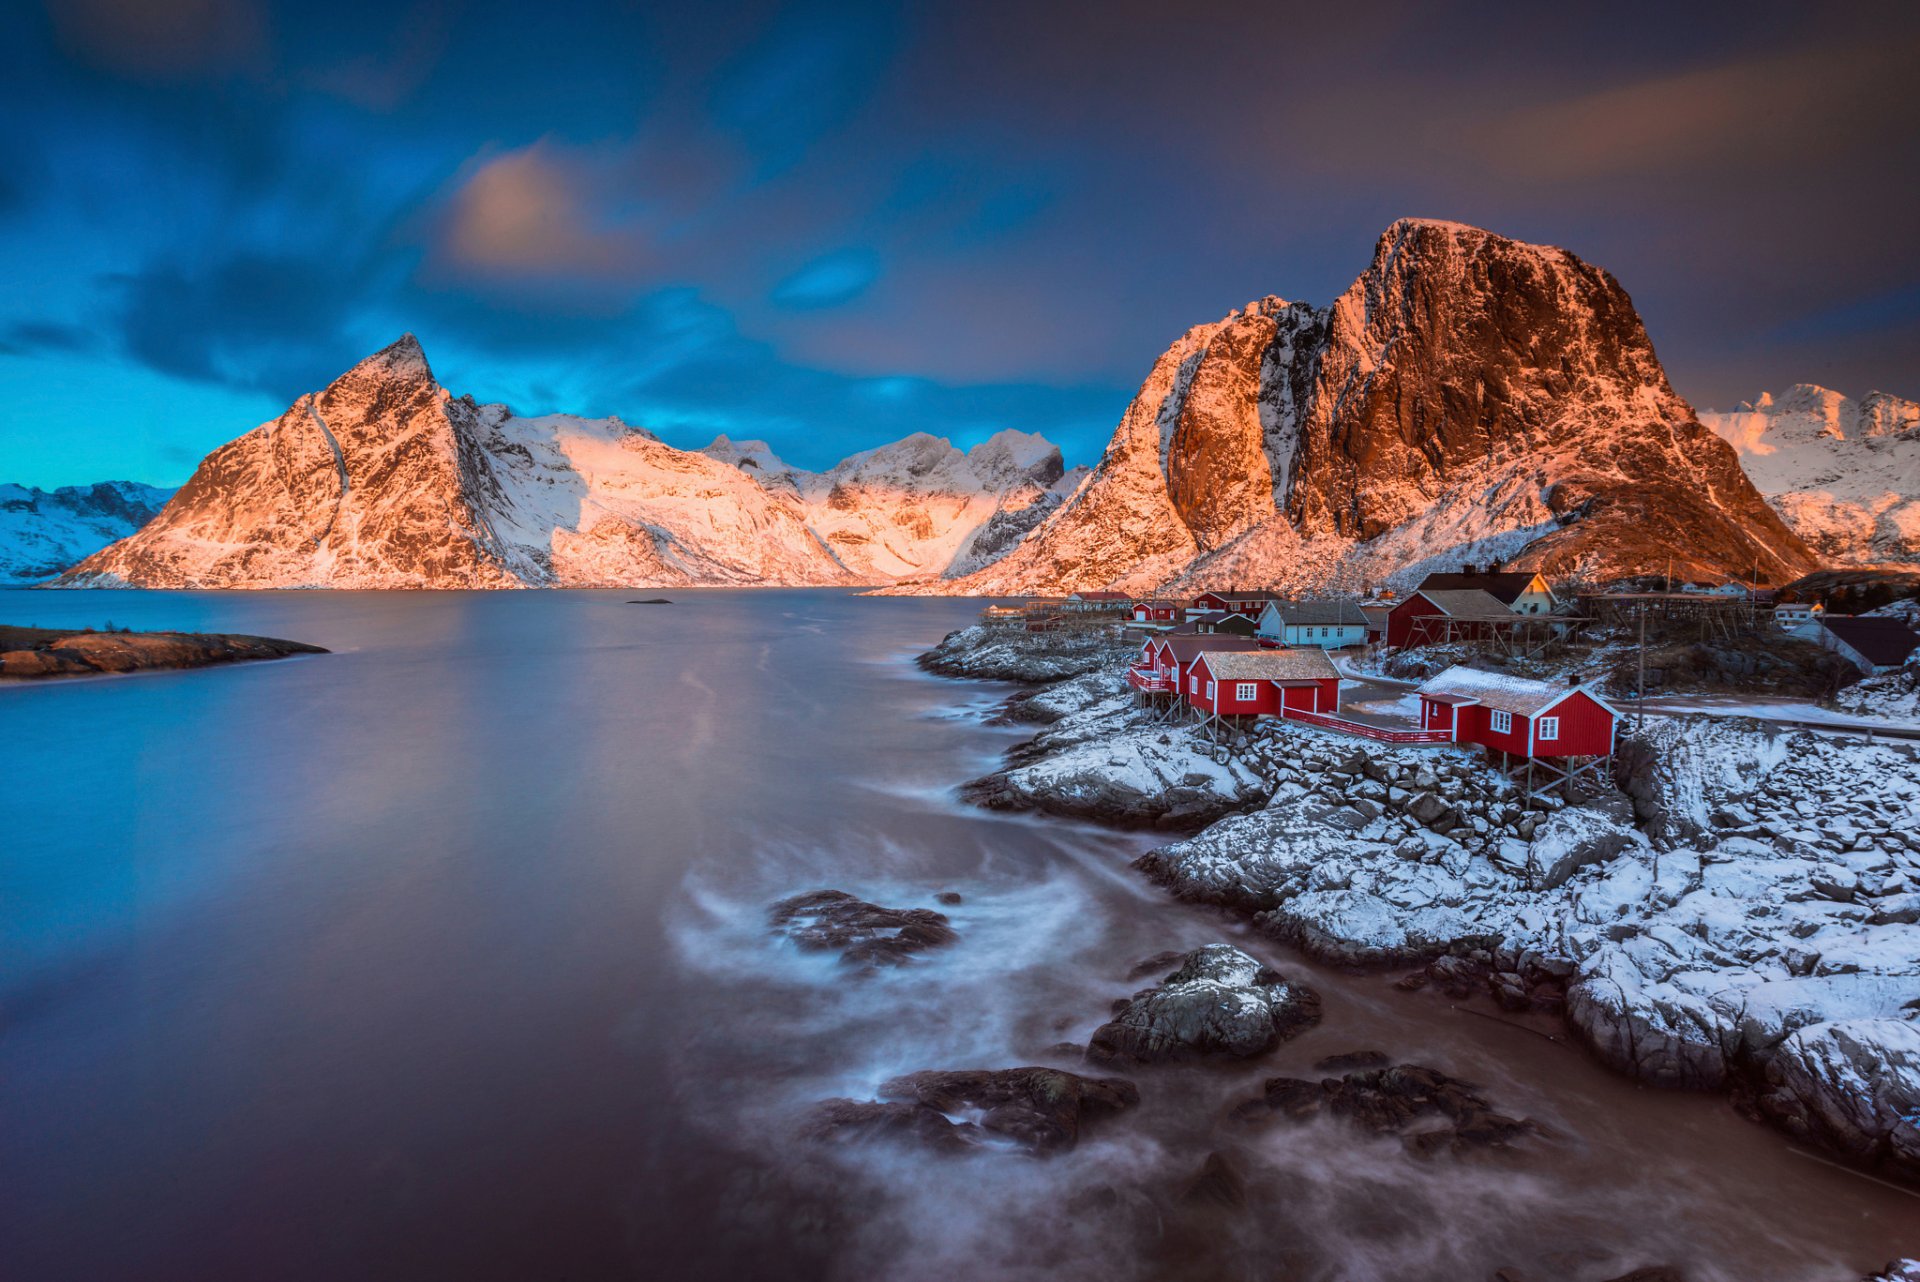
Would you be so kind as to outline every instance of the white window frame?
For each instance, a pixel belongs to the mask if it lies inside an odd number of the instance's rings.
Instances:
[[[1189,690],[1190,694],[1198,695],[1200,688],[1198,674],[1190,674],[1190,685]]]
[[[1543,741],[1548,740],[1558,740],[1559,720],[1558,716],[1540,717],[1536,724],[1536,738]]]
[[[1510,733],[1512,729],[1512,714],[1505,710],[1494,709],[1490,714],[1490,730],[1494,733]]]
[[[1236,688],[1235,697],[1237,702],[1250,702],[1256,700],[1258,696],[1258,687],[1256,682],[1238,682]]]

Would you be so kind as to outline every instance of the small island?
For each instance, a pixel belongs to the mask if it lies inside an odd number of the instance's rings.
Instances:
[[[147,670],[194,668],[234,662],[283,658],[295,655],[328,653],[324,648],[300,642],[246,635],[169,632],[135,632],[130,630],[56,629],[0,625],[0,680],[116,674]]]

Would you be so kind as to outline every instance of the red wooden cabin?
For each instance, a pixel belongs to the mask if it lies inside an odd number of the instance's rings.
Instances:
[[[1323,649],[1307,648],[1210,651],[1199,654],[1188,668],[1181,691],[1183,698],[1205,717],[1280,716],[1287,710],[1334,713],[1339,707],[1339,674]]]
[[[1449,641],[1482,640],[1502,629],[1512,630],[1524,626],[1524,616],[1517,615],[1488,592],[1478,590],[1428,590],[1413,593],[1392,608],[1387,617],[1386,642],[1396,648],[1434,644]]]
[[[1185,609],[1180,603],[1169,600],[1145,600],[1134,603],[1131,614],[1133,621],[1147,623],[1178,623],[1184,621]]]
[[[1261,648],[1256,640],[1227,634],[1158,634],[1148,639],[1142,647],[1142,661],[1128,673],[1129,682],[1137,689],[1149,692],[1180,692],[1192,664],[1199,655],[1208,652],[1247,651]]]
[[[1532,758],[1605,757],[1612,754],[1619,713],[1585,687],[1561,685],[1455,665],[1419,686],[1422,730],[1448,732],[1454,742],[1476,744],[1514,756]]]
[[[1246,614],[1250,617],[1257,619],[1268,601],[1276,598],[1276,594],[1271,591],[1238,589],[1203,592],[1192,600],[1191,607],[1196,610]]]

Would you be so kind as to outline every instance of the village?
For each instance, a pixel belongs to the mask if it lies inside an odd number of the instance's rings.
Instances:
[[[1221,589],[1180,597],[1093,590],[985,608],[981,624],[989,631],[1025,633],[1028,649],[1065,654],[1125,643],[1124,680],[1137,705],[1156,723],[1187,726],[1214,743],[1234,744],[1263,721],[1286,720],[1385,744],[1476,746],[1530,796],[1549,786],[1571,798],[1584,778],[1609,769],[1624,717],[1678,711],[1672,695],[1712,695],[1700,708],[1736,709],[1784,722],[1847,724],[1844,712],[1824,705],[1862,678],[1892,674],[1920,655],[1920,597],[1909,597],[1870,614],[1831,610],[1812,593],[1758,589],[1741,584],[1558,589],[1538,573],[1470,569],[1428,575],[1404,595],[1296,599],[1266,590]],[[1899,737],[1905,726],[1868,727]]]

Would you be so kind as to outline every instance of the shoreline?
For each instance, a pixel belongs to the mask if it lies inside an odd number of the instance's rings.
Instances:
[[[163,671],[177,671],[329,653],[324,647],[283,639],[240,634],[74,630],[35,628],[0,625],[0,686]]]
[[[1395,987],[1434,990],[1453,1001],[1490,998],[1489,1019],[1526,1011],[1553,1017],[1562,1037],[1615,1073],[1642,1084],[1722,1093],[1738,1111],[1860,1174],[1920,1190],[1920,1030],[1898,1014],[1920,996],[1920,957],[1900,957],[1901,934],[1920,919],[1920,842],[1886,830],[1838,843],[1848,825],[1789,829],[1701,785],[1717,773],[1735,797],[1753,774],[1823,750],[1778,727],[1675,723],[1650,728],[1649,743],[1623,746],[1614,782],[1599,796],[1512,819],[1510,793],[1464,751],[1390,748],[1291,723],[1265,723],[1233,748],[1198,744],[1184,726],[1142,723],[1113,675],[1091,667],[1067,677],[1032,676],[1003,706],[1000,723],[1038,726],[995,770],[958,788],[964,802],[1126,828],[1159,828],[1175,839],[1136,858],[1131,867],[1176,900],[1214,906],[1313,961],[1364,974],[1408,970]],[[1910,745],[1829,745],[1825,753],[1887,753],[1880,778],[1920,807],[1920,757]],[[919,658],[923,670],[969,680],[962,629]],[[1776,905],[1801,917],[1784,930],[1765,921]],[[1658,948],[1675,952],[1655,965],[1637,954]],[[1730,906],[1750,908],[1749,920],[1723,921]],[[1743,935],[1741,954],[1720,935]]]

